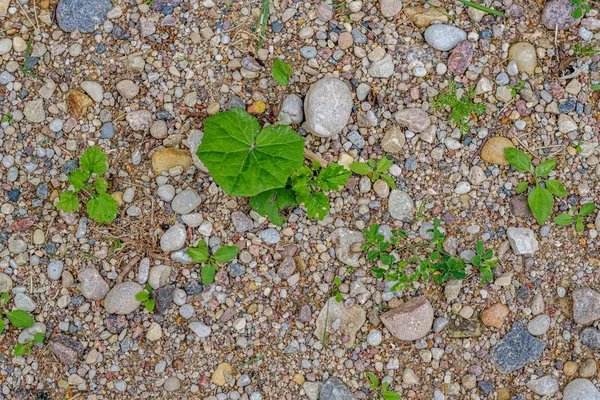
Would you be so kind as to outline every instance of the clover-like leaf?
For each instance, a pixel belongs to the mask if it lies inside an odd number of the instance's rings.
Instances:
[[[304,139],[287,126],[266,126],[261,130],[258,121],[245,111],[237,108],[228,111],[209,117],[205,122],[203,140],[197,151],[197,155],[211,173],[214,180],[231,196],[254,196],[264,191],[285,186],[292,172],[302,165],[304,158]]]
[[[529,171],[531,167],[531,158],[524,152],[515,148],[508,147],[504,149],[505,156],[507,160],[512,166],[518,170],[523,171]]]
[[[112,222],[115,218],[118,213],[117,203],[115,199],[110,195],[106,193],[100,193],[100,194],[91,198],[88,202],[86,206],[89,216],[93,219],[99,222]]]
[[[56,203],[56,207],[61,210],[65,212],[72,212],[77,211],[79,207],[79,203],[78,199],[76,195],[73,191],[65,191],[60,194],[59,202]]]
[[[552,193],[547,189],[539,187],[535,187],[529,194],[528,199],[528,203],[531,209],[537,220],[538,224],[542,225],[548,218],[552,211],[553,205],[553,200]]]
[[[145,302],[145,307],[147,311],[152,312],[155,308],[155,304],[156,304],[154,299],[147,299],[149,300]]]
[[[107,171],[107,157],[98,146],[94,146],[86,149],[83,155],[80,160],[80,166],[83,171],[89,173],[102,174]]]
[[[292,70],[291,66],[280,59],[276,58],[273,63],[272,74],[274,79],[282,86],[287,86],[289,82],[289,78],[292,74]]]

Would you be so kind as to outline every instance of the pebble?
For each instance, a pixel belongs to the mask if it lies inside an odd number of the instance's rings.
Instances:
[[[104,280],[96,268],[90,267],[84,270],[79,272],[78,277],[80,284],[79,288],[83,296],[88,299],[95,300],[103,300],[109,291],[109,285]]]
[[[557,381],[554,377],[550,376],[545,376],[538,379],[532,379],[527,383],[527,387],[535,393],[541,396],[553,396],[559,390],[559,386]]]
[[[270,228],[259,232],[258,237],[267,244],[275,244],[279,242],[281,238],[279,233],[276,229]]]
[[[539,247],[538,242],[533,231],[528,228],[520,228],[510,227],[507,231],[507,235],[511,246],[515,254],[518,255],[533,256],[537,251]]]
[[[380,318],[384,325],[394,336],[400,340],[409,341],[415,341],[425,336],[432,329],[434,316],[433,309],[429,301],[423,297],[415,297],[402,304],[402,305],[384,313]]]
[[[527,329],[531,335],[538,336],[542,336],[546,333],[550,326],[550,317],[546,315],[538,315],[527,324]]]
[[[525,42],[519,42],[512,45],[509,50],[509,60],[515,61],[519,71],[525,72],[530,75],[534,73],[537,66],[537,57],[535,48],[532,44]]]
[[[554,32],[557,27],[560,30],[567,30],[576,24],[577,20],[573,18],[573,12],[576,6],[569,0],[551,0],[546,2],[542,11],[542,17],[541,15],[542,24],[548,29]]]
[[[68,33],[76,30],[82,33],[89,33],[94,31],[97,26],[101,26],[107,19],[107,14],[112,8],[111,0],[60,0],[56,8],[56,17],[60,28]]]
[[[586,288],[574,290],[572,295],[573,299],[573,319],[577,324],[588,325],[599,319],[600,319],[600,294],[592,289]]]
[[[434,24],[427,28],[424,33],[424,37],[427,43],[435,49],[441,51],[448,51],[453,49],[461,42],[465,41],[467,38],[467,34],[462,30],[454,26],[443,24]]]
[[[353,104],[352,95],[350,91],[344,82],[335,78],[323,78],[313,84],[306,95],[304,103],[304,111],[307,130],[317,136],[324,137],[330,137],[335,135],[341,131],[346,125],[349,119]]]
[[[186,189],[177,194],[172,201],[171,206],[174,212],[183,215],[188,214],[195,210],[201,203],[202,199],[194,190],[190,189]]]
[[[575,379],[568,384],[565,388],[563,392],[563,400],[600,400],[600,393],[592,382],[586,379]]]
[[[514,371],[520,369],[526,364],[534,362],[540,357],[544,349],[545,345],[543,341],[530,335],[520,323],[515,323],[512,330],[503,337],[500,343],[495,346],[490,353],[492,362],[494,363],[498,371],[505,374],[509,374]]]
[[[185,244],[187,233],[185,226],[182,224],[177,223],[171,227],[161,236],[160,243],[161,249],[165,252],[170,252],[181,249]]]
[[[135,297],[137,293],[143,291],[143,287],[134,282],[124,282],[116,285],[109,291],[104,300],[104,305],[105,309],[108,314],[129,314],[136,310],[141,303]]]
[[[63,267],[63,262],[59,259],[51,261],[48,265],[47,269],[48,277],[51,279],[56,281],[60,279],[62,275]]]
[[[400,0],[379,0],[381,13],[384,17],[389,19],[393,18],[402,10],[403,6],[403,2]]]
[[[406,192],[396,189],[391,191],[388,201],[388,211],[393,219],[402,220],[412,216],[414,206],[415,206],[414,202],[410,196]]]
[[[303,102],[301,98],[294,94],[288,94],[284,99],[281,106],[278,116],[278,120],[279,124],[283,125],[298,124],[302,123],[304,119]]]
[[[192,321],[189,326],[190,328],[198,337],[203,338],[210,336],[211,332],[211,328],[201,322],[196,321]]]
[[[419,108],[406,108],[395,113],[394,117],[396,121],[402,126],[406,127],[411,131],[417,133],[422,132],[429,128],[431,124],[431,119],[426,112]]]

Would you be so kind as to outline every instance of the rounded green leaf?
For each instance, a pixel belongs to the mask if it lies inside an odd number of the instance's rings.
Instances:
[[[546,187],[550,192],[556,196],[561,197],[567,196],[567,192],[563,185],[560,181],[556,180],[545,180],[544,182],[546,186]]]
[[[573,12],[573,17],[574,19],[578,19],[582,17],[583,15],[583,11],[581,7],[577,7]]]
[[[153,312],[155,308],[155,301],[154,299],[150,299],[145,303],[145,307],[149,312]]]
[[[77,211],[79,207],[79,203],[78,199],[76,195],[73,191],[65,191],[60,194],[60,200],[56,203],[56,207],[61,210],[65,212],[72,212]]]
[[[508,162],[514,167],[518,170],[523,171],[530,171],[531,165],[531,160],[529,156],[524,152],[515,148],[509,147],[504,149],[505,156]]]
[[[289,78],[292,74],[292,70],[291,66],[280,59],[276,58],[273,63],[272,73],[273,77],[280,85],[285,86],[289,83]]]
[[[138,292],[135,297],[136,299],[137,300],[143,302],[148,300],[149,299],[149,295],[147,292],[143,291],[142,292]]]
[[[579,215],[575,217],[576,225],[576,231],[581,232],[583,232],[585,228],[583,222],[583,218]]]
[[[94,146],[86,149],[83,155],[80,160],[80,166],[83,171],[91,173],[99,174],[103,174],[107,169],[107,157],[98,146]]]
[[[539,177],[541,177],[546,176],[550,174],[554,168],[556,164],[556,159],[551,159],[543,162],[536,166],[535,171],[535,175]]]
[[[529,182],[524,181],[519,183],[516,188],[516,193],[519,194],[520,194],[526,191],[529,185]]]
[[[561,226],[567,226],[571,224],[573,219],[571,215],[564,213],[559,215],[553,219],[554,223]]]
[[[538,224],[542,225],[547,219],[552,212],[553,204],[553,199],[552,195],[550,191],[544,188],[539,187],[535,187],[529,194],[528,199],[528,203],[537,220]]]
[[[237,107],[228,111],[209,117],[205,122],[203,140],[197,151],[197,155],[211,173],[213,178],[223,189],[226,193],[232,196],[254,196],[264,191],[280,187],[284,187],[293,171],[302,166],[304,158],[304,139],[287,126],[266,126],[261,130],[257,121],[253,116]]]
[[[349,169],[353,172],[360,175],[366,175],[372,172],[372,168],[367,164],[362,162],[355,162],[351,164],[350,163]]]
[[[25,346],[22,344],[17,344],[14,348],[14,350],[13,351],[15,356],[23,356],[25,353]]]
[[[93,219],[99,222],[112,222],[115,218],[118,213],[118,209],[116,200],[110,195],[106,193],[100,193],[100,194],[91,198],[88,202],[86,206],[89,216]]]
[[[205,286],[208,286],[213,283],[215,275],[217,270],[213,264],[207,264],[202,268],[201,273],[201,277],[202,281]]]
[[[236,246],[223,246],[217,250],[213,256],[213,259],[218,262],[227,262],[231,260],[236,257],[240,249]]]
[[[593,213],[595,209],[595,207],[594,203],[585,203],[581,208],[578,215],[585,216],[589,215]]]
[[[38,343],[42,343],[43,342],[45,337],[44,333],[36,333],[34,336],[34,342]]]
[[[6,315],[13,326],[20,328],[26,328],[31,327],[34,323],[33,318],[26,312],[22,310],[15,310],[6,314]]]
[[[208,248],[206,243],[204,240],[200,240],[196,248],[188,248],[186,251],[189,256],[195,261],[199,263],[203,263],[207,261],[209,257],[208,252]]]

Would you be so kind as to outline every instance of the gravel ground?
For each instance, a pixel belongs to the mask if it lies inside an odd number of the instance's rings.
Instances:
[[[547,221],[542,227],[535,222],[524,196],[514,192],[526,175],[508,166],[502,149],[512,145],[532,155],[534,165],[553,156],[558,160],[553,178],[562,181],[569,195],[555,200],[553,216],[586,203],[600,204],[599,92],[591,88],[600,82],[599,55],[577,55],[576,44],[600,48],[600,20],[595,1],[582,19],[573,19],[570,0],[484,2],[509,17],[494,16],[450,1],[413,2],[356,0],[337,3],[272,1],[264,42],[257,52],[259,1],[123,0],[0,0],[0,291],[10,292],[9,311],[16,305],[34,315],[36,325],[26,330],[9,327],[0,335],[0,399],[117,399],[122,398],[344,400],[381,398],[369,387],[365,372],[372,372],[405,399],[600,399],[596,358],[600,349],[599,249],[600,215],[587,216],[583,234]],[[227,196],[195,155],[207,116],[236,107],[257,111],[265,103],[266,111],[255,113],[261,125],[287,121],[306,141],[305,147],[327,162],[349,163],[390,156],[397,190],[354,174],[342,190],[330,193],[331,211],[322,222],[309,219],[302,207],[294,208],[284,226],[274,226],[253,211],[246,198]],[[428,243],[432,220],[439,219],[447,236],[445,251],[468,259],[479,239],[499,257],[493,283],[481,284],[479,271],[472,267],[464,281],[428,282],[390,293],[391,283],[376,279],[369,269],[375,265],[352,245],[363,241],[362,231],[374,224],[403,229],[417,242]],[[112,224],[90,221],[85,212],[63,213],[55,205],[85,148],[97,145],[108,155],[109,191],[119,204],[119,215]],[[448,118],[448,111],[433,109],[431,102],[454,79],[462,95],[468,87],[476,87],[475,102],[487,105],[487,112],[471,119],[464,134]],[[184,250],[205,239],[212,251],[226,245],[240,246],[239,256],[218,271],[214,284],[204,288],[197,267]],[[270,74],[274,58],[281,58],[294,69],[288,86],[280,86]],[[158,309],[149,313],[134,297],[147,282],[153,287]],[[22,357],[13,355],[13,346],[40,331],[46,339]],[[330,300],[338,276],[342,302]]]

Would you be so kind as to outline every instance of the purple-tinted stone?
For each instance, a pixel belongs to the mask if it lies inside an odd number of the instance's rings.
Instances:
[[[459,43],[455,48],[450,56],[448,60],[448,69],[456,75],[460,75],[464,74],[466,70],[471,63],[473,56],[474,52],[471,43],[467,40],[466,40]]]
[[[542,17],[541,17],[543,25],[548,29],[554,31],[558,25],[558,30],[567,30],[576,24],[578,20],[573,18],[573,12],[576,6],[569,0],[551,0],[546,3],[542,12]]]

